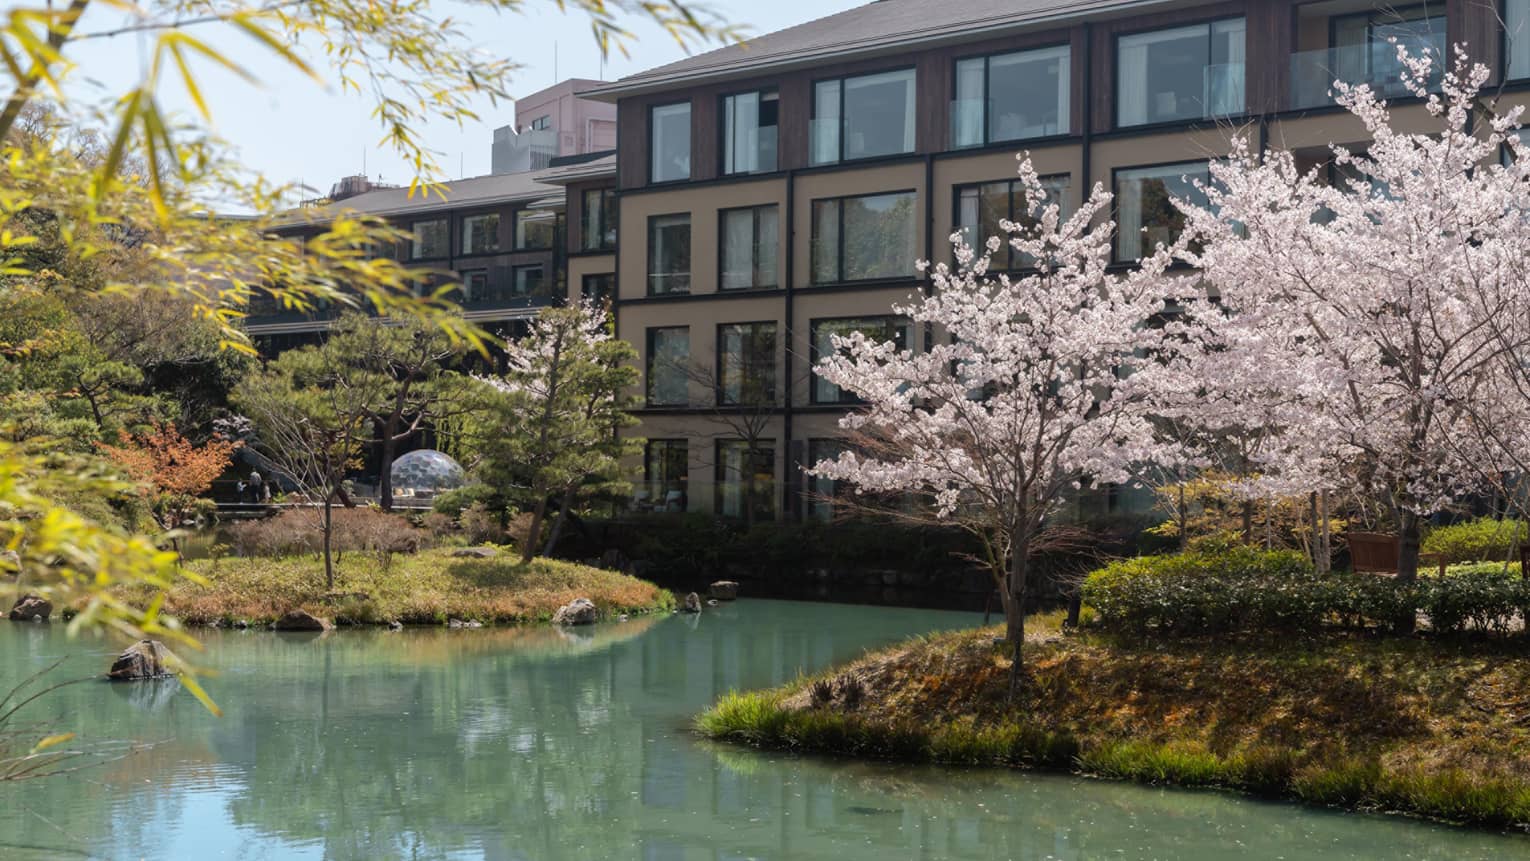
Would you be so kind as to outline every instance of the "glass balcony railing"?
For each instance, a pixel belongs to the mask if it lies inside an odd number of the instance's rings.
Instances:
[[[1372,42],[1320,50],[1298,52],[1292,55],[1291,91],[1291,109],[1323,107],[1334,104],[1334,82],[1343,81],[1352,85],[1368,84],[1380,98],[1406,97],[1412,95],[1405,82],[1405,67],[1397,57],[1397,46],[1389,42]],[[1420,55],[1427,51],[1434,59],[1428,84],[1430,91],[1437,91],[1442,77],[1445,46],[1445,34],[1436,34],[1417,44],[1407,46],[1411,55]]]

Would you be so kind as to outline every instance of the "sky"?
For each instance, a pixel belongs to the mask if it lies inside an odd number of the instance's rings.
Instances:
[[[340,177],[363,172],[375,180],[401,184],[413,179],[413,169],[380,142],[382,133],[365,98],[324,88],[288,68],[265,49],[229,31],[204,26],[195,32],[256,75],[261,84],[253,86],[205,62],[194,69],[213,114],[213,131],[236,147],[242,163],[276,182],[303,182],[323,193]],[[577,12],[561,13],[552,0],[525,0],[524,12],[499,14],[449,3],[431,7],[460,19],[477,45],[523,67],[512,77],[510,94],[529,94],[572,76],[611,80],[683,58],[685,53],[668,34],[634,16],[623,20],[636,37],[628,43],[629,58],[614,51],[603,65],[587,19]],[[134,33],[79,42],[67,55],[78,65],[71,78],[71,96],[99,99],[126,91],[142,75],[151,41]],[[425,138],[447,178],[488,174],[493,129],[513,121],[512,104],[490,105],[485,98],[474,108],[482,120],[461,127],[441,120],[425,127]],[[865,0],[775,0],[769,3],[715,0],[710,5],[730,23],[760,35],[860,5]],[[80,21],[79,34],[111,30],[124,23],[121,13],[98,4]],[[178,84],[162,85],[162,105],[192,118],[192,103]]]

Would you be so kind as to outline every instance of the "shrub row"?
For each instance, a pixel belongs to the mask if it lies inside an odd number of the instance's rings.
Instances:
[[[1517,558],[1517,549],[1519,545],[1530,541],[1530,524],[1522,520],[1483,517],[1472,520],[1431,529],[1424,539],[1422,549],[1424,553],[1438,554],[1448,563],[1471,562],[1491,562]]]
[[[446,527],[433,521],[427,528],[414,527],[404,516],[369,508],[345,508],[336,506],[332,511],[331,547],[335,552],[412,553],[430,546]],[[223,530],[229,545],[237,555],[271,557],[320,553],[322,548],[321,510],[306,509],[286,509],[273,517],[230,523]]]
[[[1473,630],[1506,633],[1530,607],[1530,584],[1514,569],[1483,566],[1459,570],[1444,578],[1424,577],[1410,585],[1390,578],[1346,573],[1318,575],[1300,553],[1233,548],[1224,550],[1144,557],[1114,562],[1088,576],[1083,596],[1098,625],[1107,630],[1135,633],[1157,632],[1174,635],[1274,631],[1289,632],[1314,631],[1324,627],[1388,628],[1411,613],[1424,613],[1435,631],[1445,633]]]

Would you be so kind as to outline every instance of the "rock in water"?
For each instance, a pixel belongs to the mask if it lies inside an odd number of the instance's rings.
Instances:
[[[37,595],[28,594],[18,600],[9,613],[9,620],[14,621],[47,621],[51,614],[53,608],[51,602]]]
[[[482,628],[484,624],[475,620],[464,620],[453,618],[448,619],[448,627],[454,629],[465,629]]]
[[[737,599],[739,584],[735,581],[724,580],[713,582],[709,588],[709,597],[721,601],[731,601]]]
[[[595,623],[597,616],[597,610],[593,602],[586,598],[578,598],[557,610],[552,620],[554,624],[563,625],[581,625]]]
[[[288,612],[277,620],[272,627],[278,631],[315,631],[320,632],[332,630],[333,626],[329,620],[309,613],[306,611],[297,609]]]
[[[682,608],[683,611],[689,613],[700,613],[702,608],[701,599],[697,593],[691,592],[685,596]]]
[[[110,680],[127,681],[160,678],[171,675],[167,669],[165,659],[167,653],[164,646],[157,641],[144,639],[127,648],[113,663],[107,675]]]
[[[485,546],[480,546],[476,547],[460,548],[451,552],[451,556],[457,558],[491,558],[497,555],[498,551],[494,548]]]

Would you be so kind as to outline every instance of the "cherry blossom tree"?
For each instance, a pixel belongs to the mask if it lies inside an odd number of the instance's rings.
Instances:
[[[1494,440],[1471,431],[1473,414],[1502,416],[1506,390],[1494,372],[1530,347],[1524,307],[1530,280],[1530,159],[1499,163],[1504,145],[1521,150],[1513,135],[1522,109],[1498,113],[1479,99],[1489,70],[1462,59],[1444,75],[1440,94],[1427,93],[1431,59],[1400,53],[1411,86],[1438,125],[1427,133],[1398,132],[1388,106],[1366,86],[1335,85],[1337,100],[1362,123],[1372,141],[1363,153],[1333,145],[1330,159],[1340,182],[1330,182],[1328,164],[1305,165],[1290,151],[1251,152],[1247,140],[1237,140],[1231,159],[1213,164],[1205,207],[1181,202],[1188,228],[1177,255],[1200,270],[1209,294],[1218,300],[1192,303],[1180,354],[1159,369],[1162,390],[1185,393],[1171,408],[1176,417],[1267,431],[1252,456],[1260,489],[1280,493],[1352,489],[1382,501],[1400,530],[1399,575],[1406,582],[1416,577],[1422,520],[1462,495],[1485,487],[1480,464],[1493,461]]]
[[[1113,224],[1092,224],[1110,210],[1111,196],[1098,185],[1074,215],[1063,219],[1058,202],[1049,198],[1028,158],[1021,156],[1019,175],[1034,214],[1031,222],[1001,222],[1009,246],[1036,266],[1016,275],[990,273],[989,259],[1006,241],[995,235],[978,251],[955,236],[957,266],[920,264],[930,275],[934,289],[893,310],[942,334],[922,352],[876,341],[859,333],[833,339],[837,351],[817,364],[816,373],[866,402],[840,422],[855,444],[838,458],[816,463],[811,474],[852,484],[857,494],[913,495],[928,518],[963,528],[982,540],[1003,604],[1012,654],[1011,695],[1020,686],[1029,554],[1066,492],[1084,484],[1127,480],[1127,466],[1152,454],[1153,434],[1126,369],[1161,340],[1164,331],[1149,324],[1162,312],[1178,280],[1164,275],[1170,256],[1158,252],[1129,274],[1109,273]]]

